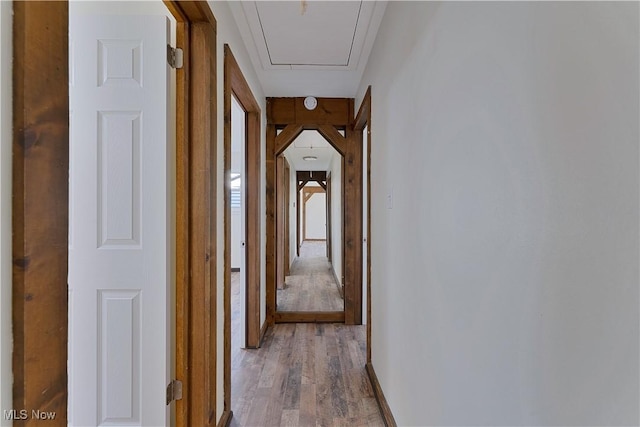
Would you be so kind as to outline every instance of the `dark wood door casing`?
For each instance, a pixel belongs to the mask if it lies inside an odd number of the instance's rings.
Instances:
[[[13,2],[13,81],[12,232],[13,280],[12,289],[13,356],[13,408],[31,408],[56,413],[56,423],[67,423],[67,367],[68,303],[67,299],[69,162],[68,39],[68,4],[64,2],[20,2]],[[26,425],[28,421],[15,420],[14,425]]]

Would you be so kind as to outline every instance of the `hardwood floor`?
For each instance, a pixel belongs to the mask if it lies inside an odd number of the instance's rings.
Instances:
[[[286,277],[286,287],[277,291],[277,305],[278,311],[343,311],[344,303],[333,275],[331,266],[326,257],[326,243],[322,241],[305,241],[301,247],[300,256],[294,262],[290,271],[290,275]]]
[[[368,377],[365,372],[366,330],[364,326],[348,326],[340,324],[280,324],[268,329],[261,348],[254,350],[240,349],[238,334],[239,323],[239,273],[232,273],[232,378],[231,397],[233,416],[230,426],[384,426]]]

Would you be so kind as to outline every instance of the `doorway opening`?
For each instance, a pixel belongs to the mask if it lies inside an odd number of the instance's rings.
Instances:
[[[245,158],[246,136],[246,113],[242,108],[235,96],[231,96],[231,166],[229,179],[230,195],[231,252],[229,268],[231,269],[231,281],[232,351],[247,347],[246,299],[247,295],[246,252],[246,190],[245,185],[246,171]]]
[[[361,141],[356,137],[353,128],[353,98],[318,98],[316,107],[310,110],[304,106],[304,98],[267,98],[267,111],[267,210],[267,310],[269,323],[298,322],[343,322],[347,324],[360,324],[362,313],[361,297],[362,253],[362,202],[361,198],[362,170]],[[284,232],[282,206],[283,169],[279,157],[303,131],[316,131],[342,156],[343,176],[340,183],[343,215],[344,220],[343,257],[344,310],[340,312],[330,311],[280,311],[277,307],[277,285],[284,283]]]
[[[278,249],[284,252],[279,257],[277,291],[277,312],[285,314],[292,312],[316,312],[331,313],[344,312],[344,301],[342,291],[342,230],[342,185],[336,185],[332,192],[328,185],[332,182],[341,184],[343,157],[321,134],[314,130],[303,130],[277,159],[278,179],[283,179],[278,184],[278,228],[283,231],[278,233]],[[332,174],[339,179],[332,181],[328,178]],[[339,220],[331,222],[332,213]],[[342,129],[338,134],[345,135]],[[333,254],[328,252],[335,249]]]
[[[259,348],[266,329],[266,309],[262,303],[264,292],[261,288],[260,260],[261,242],[260,224],[261,184],[260,174],[261,158],[261,111],[229,46],[224,45],[224,151],[225,199],[224,280],[224,401],[225,413],[230,413],[232,404],[232,356],[238,355],[242,348]]]
[[[371,132],[371,120],[372,116],[371,103],[371,86],[369,86],[366,91],[356,117],[355,118],[353,127],[363,147],[362,153],[363,165],[362,171],[363,187],[363,203],[364,207],[361,212],[362,214],[363,232],[363,250],[364,254],[362,262],[363,279],[362,283],[363,289],[362,293],[366,295],[365,311],[363,314],[363,320],[366,324],[367,344],[367,369],[373,384],[377,383],[371,363],[372,310],[371,295],[372,280],[371,249],[371,199],[372,195],[371,188],[371,153],[372,149]]]

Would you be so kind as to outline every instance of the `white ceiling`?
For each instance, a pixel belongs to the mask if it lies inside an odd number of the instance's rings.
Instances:
[[[386,6],[386,1],[355,1],[351,0],[333,1],[237,1],[229,4],[266,96],[281,97],[304,96],[329,97],[354,97],[356,92]]]
[[[304,130],[287,148],[284,153],[290,163],[296,171],[329,171],[334,153],[339,155],[337,151],[315,130]],[[306,161],[302,158],[306,156],[314,156],[318,159],[314,161]]]

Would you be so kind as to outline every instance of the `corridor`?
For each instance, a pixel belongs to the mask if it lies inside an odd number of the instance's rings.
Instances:
[[[232,376],[231,397],[233,416],[230,426],[384,426],[365,368],[366,357],[366,326],[347,326],[340,324],[278,324],[268,329],[261,348],[256,350],[241,350],[239,343],[239,273],[232,273]],[[320,283],[331,282],[331,288],[341,302],[335,283],[325,267],[329,264],[319,256],[300,258],[292,270],[293,277],[306,277],[305,283],[309,284],[309,277],[320,278]],[[317,243],[306,247],[308,255],[318,255]],[[324,295],[333,295],[331,291]]]
[[[484,426],[640,426],[640,2],[248,1],[0,1],[0,413],[0,427],[19,424],[20,408],[55,415],[55,425],[226,426],[337,425]],[[308,233],[309,201],[321,206],[325,233]],[[327,254],[323,242],[297,245],[307,239],[329,239]]]
[[[322,241],[304,241],[300,250],[300,256],[293,263],[289,274],[286,278],[286,288],[278,291],[278,311],[343,311],[344,302],[340,295],[338,286],[332,272],[332,267],[326,256],[326,243]]]

